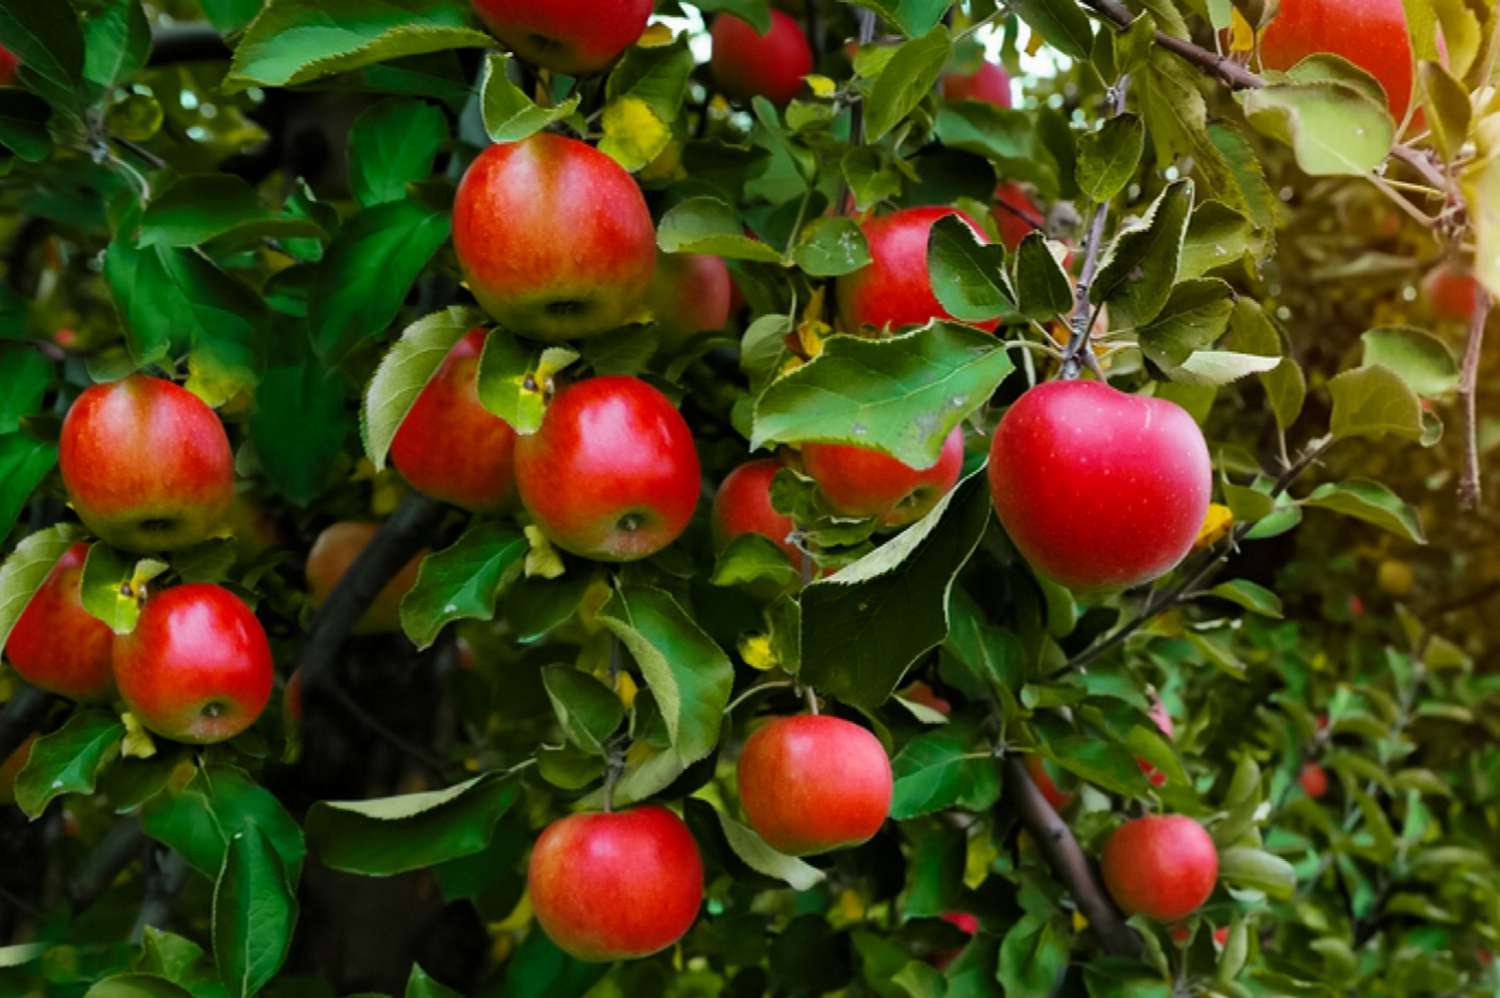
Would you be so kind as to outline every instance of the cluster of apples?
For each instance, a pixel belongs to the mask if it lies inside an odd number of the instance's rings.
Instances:
[[[6,656],[20,676],[40,688],[85,702],[110,699],[116,692],[143,726],[159,735],[201,745],[231,738],[253,724],[268,702],[275,678],[267,635],[249,606],[226,588],[211,584],[183,584],[149,594],[133,631],[121,637],[84,609],[81,586],[88,545],[79,542],[64,553],[19,618],[6,644]],[[234,497],[233,460],[227,436],[216,414],[195,395],[164,379],[135,374],[121,381],[90,387],[71,405],[59,441],[63,483],[80,518],[99,537],[118,548],[135,553],[156,553],[206,541],[221,528]]]

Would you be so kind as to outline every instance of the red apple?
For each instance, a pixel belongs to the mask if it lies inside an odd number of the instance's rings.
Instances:
[[[15,802],[14,789],[15,778],[28,762],[32,747],[39,736],[36,732],[26,738],[0,765],[0,804],[11,804]]]
[[[963,912],[948,912],[941,916],[942,920],[958,929],[966,935],[971,937],[978,931],[979,925],[978,919],[974,915]],[[961,947],[935,953],[929,960],[938,970],[945,970],[964,951]]]
[[[113,659],[114,675],[121,695],[131,712],[152,732],[175,740],[199,744],[218,743],[239,734],[253,724],[269,702],[274,680],[272,657],[265,631],[250,608],[236,595],[217,585],[201,583],[176,586],[148,598],[134,632],[116,639]]]
[[[915,680],[902,690],[898,691],[898,695],[907,701],[924,706],[945,716],[951,716],[953,708],[952,703],[932,688],[927,682],[920,680]]]
[[[796,529],[792,518],[777,512],[772,505],[770,493],[771,482],[783,465],[775,459],[759,459],[740,465],[727,475],[715,495],[712,514],[712,528],[716,545],[721,548],[740,535],[753,532],[772,540],[796,566],[801,564],[803,553],[786,538]]]
[[[514,495],[514,451],[516,435],[510,425],[484,408],[477,395],[477,369],[487,331],[477,327],[457,342],[404,418],[390,446],[391,462],[414,488],[424,494],[474,512],[492,512],[504,508]]]
[[[981,243],[988,241],[977,224],[963,212],[949,207],[913,207],[868,220],[863,225],[872,260],[862,269],[837,279],[836,290],[841,324],[850,331],[864,326],[899,329],[923,325],[933,319],[956,321],[940,304],[932,288],[928,266],[928,239],[934,222],[951,215],[959,217],[972,229]],[[992,332],[998,325],[998,319],[977,325]]]
[[[516,455],[517,482],[522,503],[543,532],[557,547],[584,557],[608,561],[629,561],[647,557],[670,545],[685,529],[695,509],[701,489],[699,462],[689,427],[667,397],[643,380],[627,376],[602,376],[567,385],[549,402],[539,432],[519,438]]]
[[[114,635],[109,627],[83,609],[80,584],[89,545],[79,542],[64,553],[23,611],[5,644],[5,656],[20,677],[37,687],[78,701],[107,700],[115,689],[111,663]]]
[[[113,545],[138,553],[185,547],[207,539],[223,526],[234,496],[234,466],[228,438],[217,414],[193,394],[169,381],[140,374],[119,381],[90,387],[76,399],[65,418],[60,439],[60,471],[75,510],[93,532]]]
[[[19,58],[9,50],[0,45],[0,86],[9,86],[14,82],[19,66]]]
[[[731,313],[732,284],[727,267],[721,258],[707,255],[659,254],[647,302],[661,336],[663,348],[675,350],[697,333],[723,330]]]
[[[1037,753],[1026,757],[1026,768],[1038,790],[1054,810],[1059,812],[1067,808],[1074,799],[1074,795],[1060,788],[1046,759]]]
[[[1478,308],[1481,287],[1469,268],[1460,263],[1449,261],[1440,264],[1428,272],[1421,284],[1422,295],[1434,317],[1441,321],[1467,323]]]
[[[1167,934],[1174,944],[1181,947],[1187,946],[1193,936],[1189,922],[1181,921],[1173,923],[1167,927]]]
[[[1298,778],[1300,786],[1311,799],[1318,799],[1324,796],[1329,788],[1329,780],[1326,769],[1318,763],[1309,761],[1303,765]]]
[[[800,24],[788,14],[772,10],[770,31],[763,36],[747,22],[729,13],[721,13],[714,20],[711,31],[712,43],[711,70],[716,83],[732,99],[748,104],[754,96],[763,96],[778,106],[786,105],[802,88],[803,78],[813,72],[814,64],[813,54]]]
[[[311,604],[315,607],[321,607],[350,566],[379,530],[379,523],[342,521],[331,525],[318,535],[309,553],[306,565],[306,573]],[[415,583],[421,562],[427,551],[416,554],[386,585],[377,595],[353,629],[355,634],[395,633],[401,630],[399,609],[403,598]]]
[[[476,12],[493,33],[527,63],[576,77],[603,71],[641,37],[653,8],[652,0],[472,0]]]
[[[1003,181],[998,185],[994,195],[996,203],[992,213],[1003,244],[1012,251],[1016,250],[1025,237],[1045,224],[1046,212],[1036,204],[1022,185],[1014,181]]]
[[[1012,541],[1035,568],[1060,583],[1083,590],[1113,589],[1147,582],[1169,572],[1189,552],[1206,516],[1211,492],[1211,463],[1202,432],[1184,409],[1170,401],[1126,394],[1097,381],[1053,381],[1028,390],[1006,413],[994,434],[988,472],[995,508]]]
[[[703,867],[697,845],[686,825],[671,811],[652,804],[620,812],[574,814],[551,823],[536,841],[529,867],[530,899],[539,924],[556,945],[580,960],[603,962],[647,956],[672,945],[686,933],[697,917],[703,894]]]
[[[1399,123],[1407,112],[1413,89],[1413,49],[1402,0],[1282,0],[1276,14],[1260,33],[1259,50],[1262,63],[1267,69],[1286,70],[1313,53],[1328,52],[1339,55],[1373,75],[1384,87],[1392,117]]]
[[[584,143],[547,131],[520,142],[492,145],[476,158],[461,180],[454,203],[453,238],[455,252],[472,293],[486,311],[513,332],[546,340],[562,340],[594,335],[620,326],[640,316],[655,266],[655,230],[643,196],[632,177],[612,159]]]
[[[1151,705],[1148,713],[1162,734],[1169,740],[1173,739],[1175,729],[1171,718],[1163,702],[1153,695]],[[1166,775],[1158,770],[1144,759],[1137,759],[1138,765],[1142,772],[1146,774],[1152,786],[1159,787],[1166,783]]]
[[[1197,822],[1182,815],[1144,817],[1123,823],[1106,842],[1101,858],[1101,872],[1111,896],[1127,914],[1142,914],[1165,922],[1181,919],[1197,910],[1212,893],[1218,877],[1218,854],[1209,833]]]
[[[992,62],[983,61],[973,73],[946,73],[941,78],[943,96],[950,101],[977,100],[1004,109],[1012,107],[1011,83],[1010,78],[1003,68]]]
[[[745,743],[737,766],[740,797],[750,825],[771,847],[790,855],[804,855],[857,845],[875,835],[889,814],[893,785],[891,765],[882,744],[867,729],[833,716],[807,714],[773,719],[756,730]]]
[[[818,484],[832,509],[846,516],[879,516],[885,525],[894,527],[908,525],[925,515],[957,482],[963,465],[963,437],[961,427],[955,427],[946,438],[938,462],[925,469],[913,468],[875,449],[843,444],[806,443],[801,451],[805,470]]]
[[[1212,936],[1216,945],[1221,948],[1227,944],[1229,930],[1229,926],[1221,926],[1213,930]]]

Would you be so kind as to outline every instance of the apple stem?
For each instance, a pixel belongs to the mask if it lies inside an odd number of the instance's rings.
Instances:
[[[1476,402],[1478,373],[1485,329],[1492,303],[1489,295],[1482,287],[1477,291],[1474,309],[1471,315],[1462,366],[1458,394],[1463,408],[1465,432],[1465,457],[1463,473],[1458,486],[1459,507],[1468,510],[1477,509],[1481,500],[1480,456],[1478,442],[1478,423]]]
[[[803,693],[809,713],[816,716],[820,713],[817,695],[812,686],[808,685],[803,687]]]
[[[607,754],[607,760],[603,796],[602,808],[605,813],[612,813],[614,809],[614,795],[615,789],[624,767],[624,754],[616,748],[611,748]]]

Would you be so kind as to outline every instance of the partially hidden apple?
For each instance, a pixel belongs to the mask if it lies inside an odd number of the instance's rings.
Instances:
[[[522,504],[548,539],[555,545],[574,554],[602,561],[631,561],[650,556],[675,541],[690,521],[701,491],[700,466],[690,428],[668,398],[651,385],[633,376],[615,375],[588,379],[563,386],[548,405],[538,432],[519,437],[516,454],[517,481]]]
[[[15,778],[28,762],[32,748],[40,734],[32,733],[0,764],[0,804],[11,804],[15,802]]]
[[[991,213],[1000,235],[1002,243],[1010,250],[1015,251],[1027,235],[1044,227],[1047,214],[1034,201],[1025,187],[1014,181],[1003,181],[998,185],[994,195],[995,205]]]
[[[1267,69],[1287,70],[1306,57],[1323,51],[1341,56],[1373,75],[1385,90],[1391,115],[1399,124],[1406,114],[1413,93],[1414,55],[1403,0],[1282,0],[1275,15],[1261,31],[1258,47],[1262,63]]]
[[[1202,432],[1187,412],[1171,401],[1127,394],[1093,380],[1047,382],[1027,391],[1007,411],[993,436],[988,473],[996,512],[1011,539],[1032,566],[1057,582],[1082,590],[1107,590],[1148,582],[1170,571],[1190,550],[1206,516],[1211,493],[1211,461]]]
[[[1165,922],[1181,919],[1197,910],[1210,897],[1218,878],[1218,854],[1212,839],[1200,823],[1182,815],[1144,817],[1123,823],[1106,842],[1101,857],[1101,873],[1111,896],[1127,914],[1142,914]]]
[[[1011,78],[1001,66],[989,61],[984,61],[971,73],[946,73],[941,78],[943,96],[950,101],[976,100],[1003,109],[1008,109],[1012,107]]]
[[[20,64],[18,57],[8,49],[0,45],[0,86],[10,86],[14,81]]]
[[[74,507],[88,528],[110,544],[135,552],[152,552],[185,547],[208,539],[223,527],[234,497],[234,465],[228,437],[217,415],[198,397],[168,380],[137,374],[115,382],[91,386],[74,401],[64,421],[59,442],[59,469]]]
[[[455,344],[402,421],[390,447],[391,462],[413,488],[429,496],[473,512],[491,512],[503,509],[515,495],[514,463],[515,432],[507,422],[485,409],[477,394],[478,361],[487,335],[483,328],[473,329]]]
[[[537,840],[530,860],[528,876],[531,903],[537,919],[547,936],[566,952],[580,960],[602,962],[643,957],[672,945],[688,931],[697,917],[703,894],[703,864],[695,840],[684,822],[665,807],[650,805],[617,812],[574,814],[550,823]]]
[[[252,610],[237,596],[216,584],[198,583],[175,586],[150,596],[133,631],[115,640],[113,665],[116,683],[127,706],[148,730],[173,740],[199,744],[217,743],[238,735],[253,724],[270,700],[274,679],[272,656],[266,634]]]
[[[1478,309],[1481,287],[1469,267],[1460,263],[1449,261],[1435,266],[1426,274],[1421,283],[1422,295],[1434,317],[1444,322],[1467,323]]]
[[[1026,757],[1025,766],[1038,790],[1054,810],[1060,812],[1069,806],[1074,799],[1074,794],[1063,789],[1060,785],[1061,769],[1039,754],[1031,754]]]
[[[846,444],[808,443],[801,450],[806,473],[817,482],[830,507],[846,516],[879,517],[885,526],[896,527],[908,525],[925,515],[956,483],[962,471],[963,457],[962,427],[955,427],[946,438],[937,462],[926,468],[914,468],[875,449]]]
[[[988,240],[973,219],[956,208],[925,206],[904,209],[866,221],[863,226],[872,261],[861,269],[836,279],[836,291],[840,320],[845,330],[856,331],[863,327],[901,329],[925,324],[934,319],[956,321],[938,300],[932,286],[928,266],[928,244],[931,228],[941,217],[956,216],[964,221],[982,244]],[[998,319],[976,325],[992,332],[997,327]]]
[[[574,76],[593,74],[605,69],[642,36],[653,7],[653,0],[473,0],[475,11],[490,30],[526,63]]]
[[[1319,799],[1327,793],[1329,788],[1329,779],[1326,769],[1320,764],[1314,761],[1309,761],[1303,765],[1298,778],[1299,783],[1304,792],[1312,799]]]
[[[114,691],[112,664],[114,637],[110,627],[84,610],[81,593],[82,572],[89,546],[78,542],[65,552],[20,615],[5,645],[5,657],[21,678],[41,689],[80,701],[107,700]]]
[[[751,827],[773,848],[790,855],[806,855],[857,845],[873,837],[888,816],[894,786],[890,761],[880,741],[865,728],[834,716],[806,714],[772,719],[760,727],[746,740],[737,766],[740,798]]]
[[[1172,719],[1163,702],[1153,695],[1149,711],[1149,715],[1163,736],[1170,740],[1174,737],[1175,729]],[[1138,766],[1147,777],[1152,786],[1159,787],[1166,783],[1167,777],[1144,759],[1137,759]]]
[[[698,333],[723,330],[731,315],[732,283],[727,266],[721,258],[710,255],[660,253],[647,302],[660,334],[661,347],[673,351]]]
[[[778,460],[768,458],[750,461],[738,466],[727,475],[715,495],[711,521],[716,546],[722,548],[736,537],[749,533],[759,534],[775,543],[795,565],[800,565],[804,554],[788,538],[795,528],[792,518],[776,511],[771,502],[770,484],[783,465]]]
[[[614,160],[585,143],[550,132],[540,132],[523,141],[491,145],[472,162],[459,185],[453,209],[453,247],[470,289],[482,307],[506,328],[518,334],[544,340],[564,340],[595,335],[642,317],[656,261],[655,230],[644,197],[632,177]]]
[[[714,79],[722,90],[733,99],[748,104],[755,96],[763,96],[779,107],[789,103],[802,88],[804,77],[813,72],[814,62],[812,51],[801,25],[792,17],[784,12],[772,10],[770,30],[763,35],[747,22],[730,13],[722,13],[715,17],[711,30],[712,50],[710,65]]]
[[[352,564],[380,529],[380,524],[371,522],[341,521],[327,527],[316,538],[307,558],[306,573],[311,604],[315,607],[321,607]],[[402,600],[414,585],[425,551],[414,556],[380,591],[356,624],[353,632],[358,634],[396,633],[401,630],[399,609]]]

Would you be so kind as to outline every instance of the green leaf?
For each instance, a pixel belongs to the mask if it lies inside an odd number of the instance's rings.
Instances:
[[[946,983],[940,971],[912,955],[908,949],[894,940],[868,931],[856,931],[851,934],[855,951],[860,959],[863,981],[877,998],[945,998]],[[825,960],[832,947],[828,941],[816,940],[805,955],[812,960]],[[808,977],[807,971],[799,968],[798,978],[804,980]],[[818,993],[833,990],[820,987]]]
[[[449,547],[429,555],[421,563],[415,584],[402,599],[400,613],[403,630],[419,649],[430,647],[447,624],[460,619],[492,620],[500,592],[520,574],[529,545],[523,534],[510,525],[480,521],[471,526]]]
[[[974,551],[990,520],[991,506],[982,473],[976,472],[960,483],[923,518],[874,551],[830,577],[816,581],[803,590],[801,620],[801,678],[821,692],[854,705],[873,709],[887,700],[911,665],[943,642],[948,632],[948,596],[958,575]]]
[[[1021,313],[1039,322],[1046,322],[1070,313],[1074,305],[1073,287],[1061,263],[1049,248],[1048,241],[1042,233],[1034,231],[1024,238],[1017,249],[1015,284]]]
[[[1291,865],[1279,857],[1259,849],[1239,847],[1221,850],[1219,857],[1219,872],[1222,879],[1235,886],[1259,890],[1274,898],[1284,900],[1293,897],[1297,884],[1297,876]]]
[[[17,621],[36,592],[41,587],[58,561],[81,536],[81,530],[74,524],[61,523],[32,534],[21,540],[0,567],[0,648],[4,647]]]
[[[754,533],[746,533],[733,538],[718,555],[710,580],[713,585],[727,587],[766,581],[779,589],[795,584],[799,577],[799,570],[776,543],[764,536]]]
[[[1147,61],[1132,80],[1131,91],[1140,110],[1158,163],[1171,163],[1185,157],[1191,160],[1196,181],[1200,181],[1208,194],[1251,216],[1260,228],[1272,228],[1278,203],[1267,188],[1257,153],[1237,132],[1217,124],[1209,126],[1202,76],[1199,69],[1153,43]]]
[[[192,246],[229,234],[245,236],[327,237],[320,225],[308,219],[278,216],[243,179],[231,174],[200,174],[181,177],[154,198],[142,216],[137,245],[143,249],[155,246],[183,247]]]
[[[851,273],[869,264],[871,260],[868,244],[863,232],[855,220],[846,216],[831,216],[817,219],[804,229],[796,247],[794,258],[801,270],[814,277],[836,277]]]
[[[503,981],[497,991],[492,992],[496,998],[582,998],[613,966],[608,963],[584,963],[563,952],[543,932],[533,931],[528,933],[516,951],[505,964]]]
[[[95,709],[77,709],[60,729],[37,739],[24,766],[16,776],[14,790],[16,803],[33,820],[40,816],[54,797],[70,793],[93,794],[99,772],[117,756],[125,730],[121,719],[108,711]]]
[[[365,390],[360,415],[361,435],[366,455],[378,470],[385,468],[390,446],[406,416],[453,346],[470,330],[484,321],[484,315],[475,308],[453,306],[426,316],[407,326],[385,355]]]
[[[604,754],[604,744],[624,720],[625,710],[617,694],[590,674],[568,666],[547,666],[542,669],[542,679],[554,712],[569,740],[584,751],[599,755]]]
[[[85,61],[84,39],[78,18],[71,3],[8,3],[0,6],[0,44],[18,57],[22,68],[19,80],[54,106],[75,115],[81,102],[79,93]]]
[[[683,107],[695,62],[684,32],[669,45],[650,47],[635,46],[628,49],[611,72],[606,85],[606,102],[600,121],[603,135],[598,148],[631,172],[644,168],[672,142],[672,127]]]
[[[320,801],[311,806],[306,821],[306,833],[323,863],[334,869],[371,876],[389,876],[427,867],[484,850],[489,842],[494,825],[514,803],[518,795],[516,784],[497,774],[486,774],[446,789],[361,801]]]
[[[773,848],[751,829],[735,821],[721,811],[716,811],[726,839],[736,855],[755,871],[782,881],[796,891],[809,891],[825,880],[825,873],[800,859],[781,853]]]
[[[983,244],[965,221],[955,215],[939,218],[930,230],[927,256],[930,278],[934,292],[940,303],[955,318],[970,322],[983,322],[1014,312],[1016,293],[1011,287],[1005,268],[1006,250],[1002,244]]]
[[[1482,158],[1464,173],[1462,185],[1467,205],[1480,206],[1471,220],[1475,242],[1474,265],[1476,277],[1495,300],[1500,300],[1500,206],[1500,157],[1500,120],[1490,116],[1481,120],[1477,130],[1479,143],[1484,152]]]
[[[998,174],[1006,179],[1034,183],[1043,197],[1050,197],[1060,188],[1059,167],[1048,148],[1043,144],[1032,115],[1026,112],[1003,109],[976,100],[944,104],[938,110],[936,122],[937,137],[944,146],[987,158],[992,161]]]
[[[434,979],[418,964],[414,963],[406,984],[405,998],[462,998],[459,992],[447,987]]]
[[[84,998],[194,998],[192,992],[162,977],[144,973],[115,974],[92,985],[84,994]]]
[[[201,5],[210,22],[222,35],[230,35],[246,27],[261,10],[264,0],[201,0]]]
[[[497,327],[489,333],[482,351],[477,376],[477,394],[482,405],[522,434],[535,433],[540,427],[547,402],[553,394],[555,376],[580,358],[577,352],[564,347],[550,347],[540,350]]]
[[[149,559],[138,559],[118,551],[101,541],[91,545],[84,565],[80,582],[80,594],[84,608],[92,616],[108,625],[115,635],[124,635],[133,632],[147,596],[146,587],[136,583],[148,583],[170,567],[165,562]]]
[[[447,0],[269,0],[238,42],[224,87],[231,92],[254,86],[291,86],[397,58],[464,47],[483,48],[494,44],[489,35],[474,28],[467,4]]]
[[[212,908],[212,938],[215,960],[229,997],[251,998],[278,973],[289,952],[298,912],[298,903],[278,854],[267,837],[256,828],[248,826],[231,834],[214,890]]]
[[[1163,368],[1172,381],[1194,386],[1220,386],[1228,384],[1254,373],[1264,373],[1277,368],[1281,362],[1279,358],[1217,350],[1200,350],[1195,352],[1181,365]]]
[[[143,831],[176,851],[198,872],[213,879],[223,865],[230,837],[237,832],[255,829],[267,837],[277,852],[290,884],[298,882],[306,852],[302,831],[273,794],[252,780],[243,770],[227,765],[210,765],[199,770],[181,790],[158,794],[146,803],[141,813]]]
[[[867,142],[878,142],[909,114],[931,93],[950,55],[952,44],[946,27],[936,24],[923,36],[906,42],[895,52],[881,73],[865,103],[865,125]]]
[[[1363,349],[1362,366],[1382,366],[1395,373],[1419,396],[1434,398],[1442,397],[1458,389],[1459,367],[1448,347],[1442,340],[1422,330],[1408,327],[1384,327],[1368,330],[1361,337]]]
[[[26,162],[39,162],[50,156],[53,145],[47,127],[52,111],[47,103],[32,93],[14,88],[0,88],[0,143]]]
[[[255,391],[255,407],[249,419],[250,438],[266,480],[276,491],[299,506],[305,506],[324,492],[336,470],[350,431],[351,418],[345,403],[345,384],[338,372],[309,357],[298,363],[273,367],[265,373]]]
[[[1151,764],[1158,772],[1165,775],[1167,790],[1191,794],[1191,783],[1180,758],[1170,742],[1155,725],[1136,724],[1127,733],[1125,743],[1139,765],[1141,761]]]
[[[1146,131],[1140,118],[1132,114],[1123,114],[1107,120],[1100,129],[1083,134],[1077,142],[1076,178],[1080,189],[1093,201],[1101,203],[1109,201],[1134,179],[1144,150]]]
[[[1374,524],[1391,533],[1419,543],[1427,543],[1417,513],[1398,496],[1380,483],[1363,480],[1352,480],[1341,483],[1323,483],[1303,501],[1303,505],[1329,510]]]
[[[1211,345],[1224,331],[1229,322],[1234,306],[1231,287],[1221,280],[1199,278],[1181,282],[1174,286],[1167,301],[1154,320],[1138,329],[1138,338],[1142,351],[1152,362],[1165,369],[1170,369],[1184,364],[1196,352]]]
[[[1468,89],[1437,61],[1424,60],[1419,63],[1417,75],[1423,103],[1427,111],[1426,122],[1432,133],[1433,143],[1444,158],[1450,162],[1457,158],[1467,139],[1472,117],[1472,109]]]
[[[537,105],[509,78],[510,53],[490,52],[486,56],[480,79],[480,106],[485,132],[492,142],[500,143],[520,141],[573,113],[579,104],[577,96],[546,109]]]
[[[733,668],[727,656],[667,592],[650,586],[631,585],[618,588],[597,614],[600,622],[622,641],[640,667],[659,708],[679,759],[688,765],[708,755],[717,743],[722,719],[733,684]]]
[[[448,126],[443,112],[434,105],[414,100],[386,99],[365,110],[355,121],[349,135],[349,183],[356,200],[364,207],[405,199],[407,183],[428,179],[435,157],[448,138]]]
[[[976,749],[965,733],[943,730],[923,734],[909,741],[892,760],[894,783],[890,817],[902,821],[956,807],[981,812],[998,800],[1000,789],[999,769],[992,753]]]
[[[954,324],[940,323],[898,336],[877,340],[844,335],[829,337],[820,356],[773,382],[756,402],[751,447],[753,451],[771,442],[796,443],[814,441],[849,443],[880,450],[917,469],[934,465],[951,430],[986,401],[1015,365],[991,334]]]
[[[1009,929],[1001,945],[997,980],[1004,986],[1006,995],[1050,995],[1055,991],[1067,966],[1072,941],[1068,932],[1058,924],[1056,919],[1036,914],[1026,914]]]
[[[854,0],[862,6],[877,11],[907,36],[914,38],[926,34],[938,23],[951,4],[953,0]]]
[[[1422,438],[1421,403],[1414,391],[1390,368],[1374,365],[1343,372],[1329,381],[1328,388],[1332,399],[1331,432],[1334,440],[1353,437],[1379,438],[1388,434],[1414,440]]]
[[[1202,276],[1217,268],[1236,263],[1251,249],[1251,224],[1247,218],[1222,202],[1210,200],[1201,203],[1194,209],[1184,241],[1176,278],[1179,282]]]
[[[1121,227],[1103,256],[1098,274],[1090,290],[1090,300],[1097,305],[1109,305],[1113,323],[1125,325],[1142,325],[1154,319],[1167,303],[1175,281],[1193,200],[1193,182],[1184,180],[1175,182],[1166,187],[1143,215]]]
[[[735,209],[720,199],[709,196],[695,196],[680,202],[663,216],[658,226],[657,245],[663,252],[714,255],[733,260],[746,260],[778,264],[782,262],[781,255],[774,248],[747,235]]]
[[[85,55],[82,76],[102,88],[125,83],[145,65],[151,49],[150,25],[139,0],[103,0],[83,24]]]
[[[400,200],[363,209],[346,222],[328,248],[314,279],[309,317],[313,341],[320,355],[331,360],[339,359],[360,340],[380,333],[394,320],[410,288],[437,250],[448,240],[452,226],[447,212],[437,212],[413,200]]]
[[[1280,619],[1283,615],[1282,602],[1274,592],[1249,580],[1237,579],[1214,586],[1208,594],[1234,603],[1248,610],[1265,616]]]
[[[215,998],[223,993],[217,971],[211,960],[198,944],[186,938],[148,925],[144,930],[141,941],[141,952],[133,966],[134,971],[164,979],[187,990],[191,994]]]
[[[705,15],[716,12],[729,12],[750,24],[759,34],[764,35],[770,31],[772,23],[770,9],[768,0],[704,0],[700,2],[694,1],[694,5]]]
[[[1082,9],[1076,4],[1070,2],[1058,3],[1051,0],[1015,0],[1014,9],[1029,26],[1043,37],[1049,45],[1071,58],[1079,60],[1086,59],[1091,51],[1093,42],[1091,27]]]
[[[1047,749],[1049,754],[1059,765],[1083,779],[1108,791],[1130,797],[1139,797],[1146,791],[1146,782],[1134,758],[1114,743],[1098,738],[1081,735],[1073,735],[1048,742]]]
[[[1291,146],[1299,166],[1310,176],[1361,176],[1383,164],[1395,139],[1395,127],[1382,100],[1378,102],[1354,86],[1344,82],[1326,81],[1275,85],[1238,92],[1248,121],[1258,130]]]
[[[57,462],[58,448],[54,443],[38,440],[24,432],[0,434],[0,536],[8,535],[33,492],[47,476]],[[7,629],[2,605],[0,606],[0,635]],[[4,600],[3,572],[0,572],[0,601]]]

